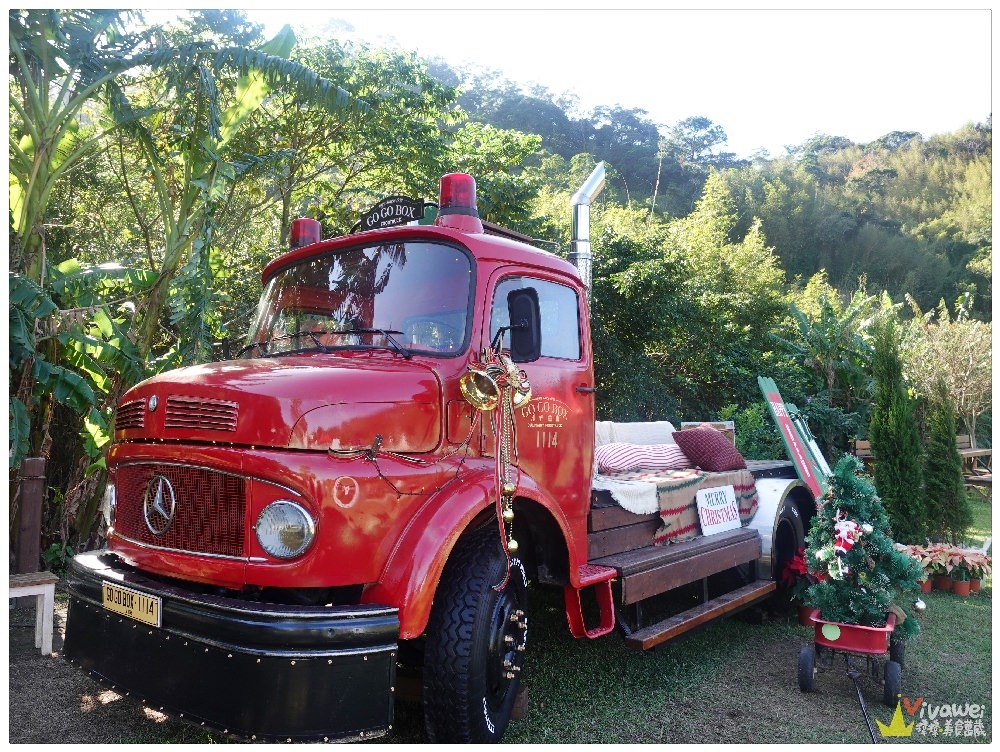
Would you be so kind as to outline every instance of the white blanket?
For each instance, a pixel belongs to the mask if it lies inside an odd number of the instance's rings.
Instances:
[[[658,492],[657,484],[653,482],[624,480],[613,479],[596,473],[591,483],[594,490],[605,490],[609,492],[615,502],[628,511],[637,514],[651,514],[659,511]]]

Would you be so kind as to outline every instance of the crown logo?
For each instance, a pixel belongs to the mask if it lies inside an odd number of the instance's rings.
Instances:
[[[913,733],[914,721],[907,725],[904,721],[900,702],[898,700],[891,722],[888,726],[879,721],[875,720],[883,737],[883,738],[896,737],[910,737]]]

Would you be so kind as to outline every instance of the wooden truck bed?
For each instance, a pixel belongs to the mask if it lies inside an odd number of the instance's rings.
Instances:
[[[772,580],[757,580],[755,563],[763,551],[759,533],[746,527],[661,546],[652,545],[653,536],[660,525],[659,514],[634,514],[620,507],[603,491],[593,491],[589,518],[588,539],[590,564],[614,568],[618,574],[613,590],[617,607],[632,607],[632,628],[625,624],[626,644],[637,649],[648,649],[723,615],[744,608],[769,596],[777,587]],[[653,624],[642,627],[641,604],[648,599],[699,582],[702,596],[698,605]],[[748,582],[714,597],[709,595],[708,578],[744,564]],[[748,461],[748,467],[755,477],[795,477],[793,465],[786,461]]]

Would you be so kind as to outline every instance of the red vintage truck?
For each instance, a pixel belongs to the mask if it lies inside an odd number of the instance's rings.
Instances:
[[[226,733],[256,740],[326,740],[383,736],[392,730],[395,699],[405,678],[416,675],[430,740],[496,742],[508,727],[530,655],[528,588],[555,587],[564,592],[570,632],[578,638],[597,638],[620,626],[630,645],[641,650],[771,596],[776,568],[800,547],[816,497],[788,462],[749,463],[757,513],[732,530],[654,546],[665,519],[657,510],[628,511],[595,486],[595,390],[589,316],[589,204],[604,183],[600,165],[573,200],[575,265],[479,218],[473,178],[462,174],[444,176],[434,224],[418,224],[425,205],[398,196],[380,203],[353,234],[322,241],[317,221],[295,221],[291,248],[263,270],[264,291],[246,345],[235,359],[172,370],[133,387],[119,405],[108,467],[107,548],[74,557],[67,578],[70,598],[64,656],[103,683],[158,710]],[[677,593],[678,613],[646,625],[642,605]],[[719,592],[719,575],[741,574],[735,586]]]

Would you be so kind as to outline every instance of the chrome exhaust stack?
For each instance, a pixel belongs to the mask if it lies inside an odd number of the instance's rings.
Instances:
[[[587,292],[588,303],[592,281],[592,256],[590,240],[590,205],[605,186],[605,166],[603,162],[599,162],[590,175],[570,200],[572,211],[572,237],[568,260],[576,266]]]

